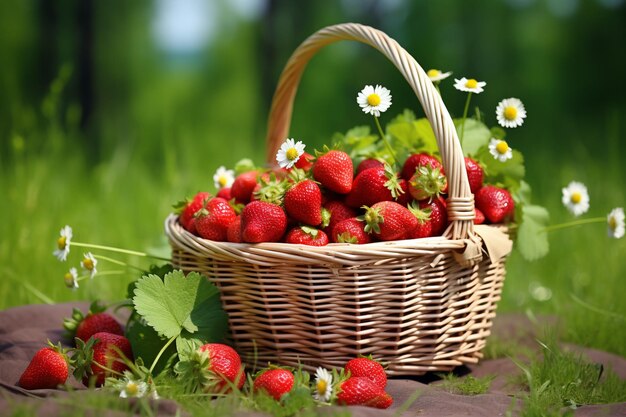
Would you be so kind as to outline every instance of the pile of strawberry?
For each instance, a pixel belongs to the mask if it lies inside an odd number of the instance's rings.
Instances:
[[[208,394],[224,394],[237,391],[255,395],[267,395],[278,401],[298,387],[304,389],[321,402],[345,405],[360,405],[378,408],[389,408],[394,400],[385,390],[387,383],[387,376],[381,364],[370,358],[361,357],[350,360],[341,371],[331,373],[318,367],[318,378],[311,387],[308,374],[283,367],[270,366],[253,376],[246,373],[239,354],[230,346],[219,343],[206,343],[195,350],[189,357],[181,358],[172,369],[187,392],[202,392]],[[76,347],[69,349],[50,343],[35,354],[19,380],[18,385],[25,389],[52,389],[65,385],[71,372],[88,387],[106,386],[125,375],[127,371],[135,371],[143,366],[134,360],[130,342],[123,334],[123,329],[113,316],[103,311],[94,304],[86,315],[75,309],[71,318],[65,320],[64,326],[75,339]],[[152,379],[148,372],[144,378]],[[244,388],[247,381],[249,388]]]
[[[205,239],[238,243],[280,242],[318,246],[334,243],[366,244],[372,242],[421,238],[441,235],[448,225],[446,199],[448,184],[442,164],[436,156],[425,153],[412,154],[404,162],[400,172],[395,172],[391,166],[377,159],[363,159],[354,171],[354,163],[348,154],[340,150],[328,150],[314,157],[305,151],[290,169],[254,170],[239,174],[230,187],[221,188],[214,197],[209,192],[200,192],[193,198],[178,205],[179,222],[188,231]],[[510,192],[503,188],[483,184],[484,172],[480,164],[474,159],[464,158],[471,191],[475,196],[476,210],[474,224],[507,222],[513,218],[514,202]]]

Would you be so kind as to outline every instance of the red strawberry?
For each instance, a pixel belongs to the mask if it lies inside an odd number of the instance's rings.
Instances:
[[[353,217],[344,220],[336,224],[333,229],[333,242],[340,243],[366,244],[371,242],[371,236],[364,230],[365,226],[365,223]]]
[[[295,378],[293,373],[286,369],[279,368],[275,369],[270,369],[262,372],[255,378],[253,386],[255,391],[263,391],[278,401],[287,393],[290,392],[294,385]]]
[[[344,220],[350,218],[357,216],[357,211],[338,200],[331,200],[326,202],[323,207],[327,210],[330,217],[327,226],[323,230],[327,235],[332,236],[333,234],[332,232],[335,225]]]
[[[361,405],[379,408],[387,408],[391,405],[393,401],[390,396],[370,379],[365,377],[350,377],[340,385],[340,391],[337,396],[338,403],[341,405]]]
[[[515,208],[514,201],[511,195],[507,190],[492,185],[488,185],[481,188],[475,195],[476,201],[476,206],[484,215],[487,220],[492,223],[499,223],[508,220],[513,216]]]
[[[387,377],[384,369],[380,363],[370,358],[364,357],[360,357],[350,360],[344,367],[345,371],[350,373],[350,377],[365,377],[371,379],[380,389],[384,390],[387,384]]]
[[[419,202],[419,208],[414,205],[409,206],[409,209],[417,219],[417,225],[411,233],[411,238],[421,238],[441,235],[445,230],[448,224],[447,210],[443,199],[439,198],[431,200],[431,202],[425,201]]]
[[[104,312],[105,308],[95,302],[90,305],[87,315],[83,315],[82,311],[76,308],[73,309],[72,316],[64,319],[63,326],[66,330],[66,336],[73,341],[75,337],[85,342],[94,334],[100,332],[105,332],[120,335],[124,334],[122,328],[115,318],[109,314]]]
[[[287,234],[285,238],[285,243],[297,244],[301,244],[313,246],[326,246],[329,242],[328,236],[321,230],[306,226],[301,227],[295,227],[290,230]]]
[[[413,198],[419,201],[436,197],[443,193],[447,192],[447,179],[442,173],[440,168],[432,168],[427,165],[422,165],[417,167],[414,174],[409,181],[409,191]]]
[[[384,163],[377,159],[371,158],[366,158],[360,162],[357,168],[356,173],[357,175],[361,172],[365,170],[370,168],[383,167]]]
[[[227,229],[237,216],[234,210],[226,200],[222,198],[216,197],[208,201],[203,209],[197,212],[196,217],[196,229],[198,234],[203,238],[216,241],[226,241],[226,237]]]
[[[385,241],[406,239],[410,237],[410,233],[417,226],[417,219],[407,208],[395,202],[388,201],[384,201],[375,204],[371,207],[365,207],[365,213],[362,217],[366,224],[365,231],[369,233],[373,233],[378,239]]]
[[[35,353],[29,364],[22,374],[17,384],[26,390],[43,389],[53,389],[65,383],[69,374],[68,357],[60,345],[54,346],[49,341],[49,346],[41,349]]]
[[[226,392],[231,384],[235,384],[239,388],[242,386],[245,379],[240,357],[236,351],[231,347],[223,344],[215,343],[210,343],[202,346],[197,350],[201,353],[205,351],[208,356],[208,363],[207,370],[210,377],[209,382],[204,388],[206,392],[217,393]]]
[[[248,171],[237,176],[234,181],[231,187],[231,196],[239,203],[245,204],[249,202],[251,198],[253,191],[257,184],[257,176],[260,174],[256,171]]]
[[[475,213],[474,224],[479,225],[479,224],[483,224],[485,221],[485,217],[484,215],[479,209],[475,208]]]
[[[134,360],[130,343],[126,337],[104,332],[100,332],[93,335],[86,345],[84,344],[79,346],[79,350],[83,356],[76,362],[81,364],[77,367],[78,375],[75,370],[75,376],[82,377],[84,385],[89,385],[91,381],[97,386],[101,386],[107,377],[116,375],[103,368],[107,368],[120,374],[129,368],[125,360],[132,362]],[[119,352],[124,355],[120,356]]]
[[[319,225],[322,221],[322,195],[319,187],[313,180],[305,180],[297,183],[287,190],[284,196],[284,208],[288,215],[295,220],[313,226]]]
[[[398,182],[403,192],[399,194],[395,201],[400,204],[406,207],[407,206],[411,203],[414,199],[409,190],[409,182],[402,178],[400,178]]]
[[[353,164],[351,159],[348,154],[342,151],[335,150],[331,150],[326,153],[318,157],[312,168],[314,179],[327,189],[342,194],[347,194],[352,189],[353,173]]]
[[[237,216],[229,226],[227,230],[227,241],[234,243],[242,243],[241,222],[241,216]]]
[[[188,199],[180,202],[175,205],[175,212],[179,214],[179,221],[182,226],[191,233],[195,233],[195,227],[194,225],[195,221],[194,217],[195,213],[203,207],[205,200],[207,200],[212,196],[207,192],[199,192],[190,200]]]
[[[259,201],[254,201],[245,206],[242,212],[241,217],[242,237],[244,242],[256,243],[263,242],[276,242],[280,241],[285,232],[287,225],[287,218],[284,211],[280,206],[270,203]]]
[[[483,185],[484,171],[480,164],[475,160],[465,156],[465,166],[469,182],[471,192],[475,194]]]
[[[294,165],[295,168],[301,169],[305,171],[309,171],[313,166],[313,162],[315,158],[310,154],[306,152],[304,152],[299,158],[297,162]]]
[[[226,187],[218,190],[216,197],[219,197],[224,199],[228,201],[232,199],[233,198],[231,194],[231,187]]]
[[[366,169],[355,177],[350,193],[346,197],[345,202],[348,206],[358,208],[364,206],[370,206],[381,201],[393,201],[396,197],[400,195],[401,191],[397,175],[387,166]]]
[[[401,177],[408,181],[409,181],[414,174],[419,166],[428,166],[433,169],[439,169],[441,173],[444,173],[443,168],[440,162],[437,158],[432,155],[425,153],[421,153],[417,154],[413,154],[407,158],[403,166],[401,173]]]

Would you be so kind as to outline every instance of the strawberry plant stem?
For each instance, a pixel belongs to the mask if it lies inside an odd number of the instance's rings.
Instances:
[[[378,119],[378,117],[374,116],[375,122],[379,133],[388,150],[390,153],[392,160],[393,164],[395,164],[397,159],[395,153],[393,149],[390,145],[386,138],[386,136],[383,132],[382,128]]]
[[[143,257],[148,257],[153,259],[166,261],[169,262],[172,260],[170,259],[148,254],[143,252],[134,251],[120,248],[86,243],[71,241],[71,245],[79,247],[98,249],[103,250],[121,253]]]
[[[547,232],[561,229],[580,225],[584,224],[595,223],[606,222],[606,217],[597,217],[595,218],[591,218],[575,220],[573,221],[545,227],[543,230]]]
[[[176,335],[172,337],[171,337],[158,353],[153,362],[149,370],[149,374],[152,375],[152,373],[161,356],[171,344],[180,335]]]
[[[463,139],[464,135],[465,123],[467,116],[471,99],[472,93],[468,91],[468,96],[465,105],[462,120],[461,131],[459,141],[460,139],[461,148],[463,145]]]

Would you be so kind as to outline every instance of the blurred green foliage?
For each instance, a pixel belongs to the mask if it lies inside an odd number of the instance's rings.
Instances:
[[[626,86],[622,79],[626,71],[626,3],[620,0],[561,0],[389,1],[187,0],[173,3],[176,10],[184,3],[199,4],[208,23],[203,46],[193,51],[174,51],[159,44],[158,19],[171,1],[7,0],[0,3],[0,183],[3,203],[0,207],[0,308],[41,301],[38,291],[53,302],[97,297],[114,300],[123,297],[129,279],[101,278],[72,293],[63,287],[62,274],[80,260],[80,250],[74,248],[67,264],[59,264],[51,255],[59,228],[70,223],[78,240],[159,252],[167,251],[162,224],[174,202],[199,190],[212,190],[212,175],[219,165],[231,166],[245,156],[264,163],[264,134],[272,93],[284,63],[302,40],[323,26],[352,20],[380,28],[404,46],[425,69],[435,68],[487,82],[485,92],[473,98],[472,105],[480,107],[488,125],[495,125],[495,107],[503,97],[520,97],[529,113],[523,127],[508,132],[509,145],[524,152],[528,183],[533,187],[533,202],[547,206],[555,223],[570,219],[560,203],[561,188],[573,179],[587,183],[591,196],[590,216],[604,216],[612,207],[625,205],[624,181]],[[501,311],[524,310],[568,316],[574,325],[569,339],[625,354],[624,322],[626,315],[623,289],[625,241],[608,241],[603,224],[552,233],[550,256],[529,265],[514,253],[508,264]],[[407,107],[422,117],[418,102],[397,71],[380,54],[362,45],[339,43],[323,50],[312,60],[302,80],[295,103],[291,135],[318,149],[336,133],[372,122],[356,106],[356,93],[366,84],[382,84],[392,90],[394,105],[382,118],[383,125]],[[442,96],[453,116],[460,117],[466,95],[456,91],[450,78],[441,84]]]

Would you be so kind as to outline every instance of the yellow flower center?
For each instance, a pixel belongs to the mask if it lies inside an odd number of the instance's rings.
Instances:
[[[84,258],[82,263],[84,268],[88,270],[92,270],[94,267],[93,261],[89,258]]]
[[[570,198],[572,203],[577,204],[581,202],[582,198],[582,194],[579,192],[575,192],[571,194],[571,198]]]
[[[136,396],[138,392],[138,385],[134,382],[128,382],[126,386],[126,391],[129,396]]]
[[[74,287],[74,279],[73,275],[69,272],[68,272],[64,274],[64,279],[66,286],[71,288]]]
[[[615,230],[617,227],[617,221],[615,217],[610,217],[608,223],[609,227],[611,230]]]
[[[317,391],[319,395],[323,395],[326,393],[327,387],[327,381],[326,381],[322,379],[317,382],[316,387]]]
[[[498,142],[495,148],[496,148],[496,151],[500,154],[506,154],[509,149],[509,147],[506,141],[501,140],[501,141]]]
[[[430,77],[435,77],[439,75],[440,75],[441,71],[440,71],[436,69],[430,69],[429,71],[428,69],[427,75]]]
[[[287,149],[286,153],[285,153],[288,160],[292,161],[298,158],[299,154],[297,149],[294,147]]]
[[[474,89],[475,88],[479,85],[478,84],[477,80],[473,79],[468,79],[465,85],[468,88]]]
[[[509,106],[505,108],[503,114],[505,119],[510,120],[515,120],[517,116],[517,110],[516,108],[512,106]]]
[[[223,175],[219,177],[218,182],[221,187],[225,187],[227,185],[228,181],[228,178],[227,180],[226,176]]]
[[[367,97],[367,101],[370,106],[377,106],[381,103],[381,99],[379,95],[374,93],[372,93]]]
[[[61,250],[65,249],[67,241],[66,237],[64,236],[60,236],[57,241],[58,249]]]

